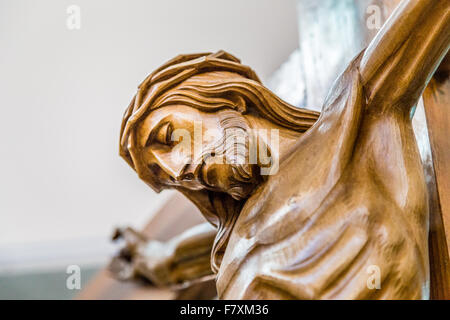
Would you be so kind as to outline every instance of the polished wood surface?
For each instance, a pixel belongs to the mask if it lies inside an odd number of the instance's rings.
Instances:
[[[211,266],[217,277],[218,297],[228,299],[427,299],[430,295],[428,228],[430,206],[424,172],[411,121],[417,103],[433,74],[446,55],[450,45],[450,3],[436,0],[402,1],[366,49],[354,58],[335,82],[323,104],[321,114],[302,108],[297,109],[282,101],[264,87],[251,69],[226,52],[181,55],[171,60],[147,77],[125,113],[121,133],[120,154],[147,184],[157,191],[168,188],[176,189],[188,197],[218,231],[211,248]],[[193,141],[209,151],[206,158],[185,157],[171,135],[182,130],[195,137],[195,122],[200,122],[201,132],[219,128],[214,135],[205,140]],[[251,141],[257,141],[268,152],[270,160],[251,162]],[[186,247],[184,240],[173,242],[174,255],[163,261],[180,261],[178,253],[190,259],[204,256],[177,249]],[[120,256],[123,262],[146,261],[145,251],[132,249]],[[261,129],[279,132],[278,142],[263,136]],[[445,184],[439,182],[441,167],[436,166],[436,181],[439,199]],[[232,138],[242,137],[227,145],[226,129],[232,129]],[[157,275],[151,263],[143,264],[149,268],[142,274]],[[443,246],[431,244],[432,255]],[[216,162],[229,157],[234,161]],[[135,248],[133,239],[128,247]],[[432,221],[439,223],[438,215]],[[444,226],[446,217],[443,209]]]
[[[441,210],[444,227],[447,231],[446,235],[447,243],[450,243],[450,152],[450,79],[443,82],[434,80],[424,93],[424,101],[429,129],[430,140],[434,162],[434,166]]]
[[[424,92],[424,101],[429,131],[429,135],[432,151],[434,168],[435,184],[435,191],[430,194],[436,199],[432,199],[430,227],[430,253],[432,298],[439,299],[450,299],[450,250],[449,246],[450,240],[450,134],[450,79],[448,71],[448,61],[442,65],[442,69],[438,71],[438,78],[433,80]]]
[[[304,66],[301,80],[307,93],[304,103],[309,107],[315,108],[323,102],[329,88],[334,80],[351,58],[368,45],[376,35],[379,29],[375,23],[383,23],[387,20],[401,0],[364,0],[346,1],[320,0],[316,1],[300,0],[300,56]],[[450,229],[442,224],[440,199],[437,192],[433,161],[429,144],[426,119],[420,109],[414,117],[414,128],[421,152],[422,160],[424,167],[430,200],[430,236],[429,240],[430,254],[431,299],[448,299],[450,292],[448,283],[450,282],[447,248],[444,236],[450,237]],[[447,123],[448,116],[444,111],[449,103],[445,97],[449,94],[445,84],[441,81],[431,83],[424,96],[426,109],[428,118],[428,125],[434,132],[429,133],[430,138],[442,140],[435,148],[441,156],[439,167],[450,162],[448,158],[443,157],[444,150],[450,150],[445,144],[449,135],[444,129],[450,127]],[[447,56],[436,73],[436,79],[448,79],[450,72],[450,55]],[[440,170],[440,179],[446,181],[450,180],[444,174],[449,170]],[[450,194],[449,188],[443,187],[441,193]],[[317,75],[324,67],[328,69],[328,73]],[[435,118],[430,123],[430,117]],[[323,48],[332,48],[327,51]]]

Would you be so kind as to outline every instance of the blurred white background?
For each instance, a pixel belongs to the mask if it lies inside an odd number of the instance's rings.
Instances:
[[[59,0],[1,0],[0,5],[0,90],[2,112],[0,130],[2,141],[0,176],[0,271],[11,271],[62,266],[69,264],[98,263],[104,261],[110,251],[109,236],[115,226],[127,224],[139,227],[163,204],[169,194],[157,195],[145,185],[118,155],[118,138],[122,114],[135,92],[137,86],[152,70],[179,53],[214,51],[223,49],[235,55],[253,68],[264,82],[298,45],[295,0],[192,0],[188,1],[162,0],[155,1]],[[69,15],[66,11],[70,5],[77,5],[81,10],[81,30],[69,30],[65,24]]]

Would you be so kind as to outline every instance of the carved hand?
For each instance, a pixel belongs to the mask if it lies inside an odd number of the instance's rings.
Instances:
[[[191,229],[183,233],[167,242],[162,242],[154,240],[149,240],[141,233],[131,228],[117,229],[113,237],[114,240],[123,239],[125,243],[124,247],[120,250],[117,256],[112,259],[109,269],[118,280],[130,280],[142,277],[159,287],[171,287],[184,286],[196,281],[201,281],[211,278],[212,273],[210,263],[211,248],[215,237],[216,231],[208,224],[202,224]]]
[[[122,280],[129,280],[134,278],[137,276],[136,263],[139,258],[137,253],[149,242],[143,234],[129,227],[126,228],[117,228],[112,237],[113,241],[118,241],[119,239],[123,239],[125,243],[116,256],[111,261],[108,268],[117,279]]]

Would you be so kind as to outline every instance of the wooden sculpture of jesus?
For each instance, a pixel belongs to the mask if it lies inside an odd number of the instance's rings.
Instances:
[[[199,227],[171,241],[169,251],[159,250],[154,243],[135,244],[127,265],[157,284],[168,285],[189,281],[215,273],[219,298],[226,299],[423,299],[429,297],[428,221],[428,203],[423,171],[411,123],[414,107],[432,76],[447,53],[450,45],[450,0],[404,0],[368,47],[354,59],[332,87],[320,113],[289,106],[262,85],[253,71],[228,53],[181,55],[163,65],[144,80],[125,114],[121,132],[120,153],[144,181],[157,191],[167,188],[179,190],[195,203],[213,228]],[[186,132],[192,136],[192,147],[200,142],[200,154],[187,156],[179,146],[184,140],[176,132]],[[269,160],[257,157],[252,163],[251,141],[257,141],[257,149],[266,150]],[[373,270],[379,272],[379,284],[373,289],[368,280]],[[196,128],[204,133],[213,128],[215,134],[194,138]],[[271,139],[267,132],[276,132],[279,140]],[[205,255],[212,257],[204,268]]]

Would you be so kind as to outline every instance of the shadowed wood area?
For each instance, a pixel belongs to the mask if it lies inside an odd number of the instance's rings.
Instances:
[[[355,0],[343,1],[323,0],[312,2],[305,0],[300,0],[301,10],[300,14],[305,18],[300,21],[300,39],[303,63],[307,66],[304,71],[304,81],[307,88],[307,107],[315,107],[321,104],[337,74],[352,57],[369,44],[379,30],[366,27],[369,19],[379,18],[383,24],[402,0]],[[450,243],[450,105],[450,83],[448,79],[450,72],[450,54],[446,58],[434,77],[440,81],[433,80],[424,93],[424,102],[427,120],[415,117],[415,125],[428,127],[430,143],[432,151],[433,161],[428,158],[429,146],[423,146],[427,151],[422,159],[427,178],[430,210],[430,231],[429,240],[430,262],[430,299],[450,299],[450,268],[448,243]],[[317,76],[324,66],[331,72]],[[324,31],[328,29],[346,31],[329,34]],[[418,139],[423,144],[428,144],[428,139]],[[327,46],[331,46],[333,50],[322,50]],[[315,22],[319,22],[313,28],[309,26]],[[334,13],[329,14],[331,8]]]
[[[116,275],[122,279],[131,279],[138,274],[160,286],[187,284],[215,273],[218,297],[222,299],[401,299],[447,299],[449,292],[448,229],[449,225],[449,88],[447,59],[427,89],[422,103],[420,98],[450,47],[450,3],[437,0],[404,1],[388,16],[394,5],[385,1],[320,0],[315,2],[299,0],[300,46],[308,108],[296,108],[279,99],[262,84],[252,69],[227,52],[179,55],[150,74],[142,83],[124,115],[121,132],[120,154],[145,182],[157,192],[166,188],[178,190],[193,202],[209,222],[216,226],[218,230],[199,228],[180,237],[171,238],[202,220],[193,217],[194,208],[175,199],[159,212],[142,235],[132,230],[119,230],[117,238],[123,237],[127,244],[113,264]],[[123,293],[101,282],[112,281],[100,276],[101,295],[114,291],[115,297],[169,298],[178,299],[213,296],[212,283],[201,283],[179,292],[154,289],[141,293],[142,286]],[[210,138],[196,140],[208,155],[181,154],[172,133],[182,128],[190,137],[195,136],[195,122],[201,119],[202,130],[219,128]],[[375,4],[384,12],[377,18],[385,23],[369,43],[375,32],[361,18],[366,7]],[[257,140],[259,149],[269,150],[271,162],[250,155]],[[260,129],[277,131],[281,140],[264,139]],[[146,234],[157,240],[169,240],[166,244],[146,242]],[[320,113],[308,110],[323,105]],[[370,270],[378,270],[372,279]]]
[[[103,269],[90,282],[77,297],[77,299],[100,299],[113,300],[117,299],[136,300],[152,300],[159,299],[163,300],[182,299],[211,299],[216,296],[215,281],[210,281],[196,284],[186,289],[174,291],[168,289],[156,288],[143,282],[137,281],[119,281],[113,278],[109,270]],[[159,210],[143,230],[143,232],[148,238],[162,241],[166,241],[191,227],[204,222],[203,218],[196,207],[182,195],[177,193]]]
[[[430,202],[430,236],[429,245],[430,249],[431,295],[431,299],[450,299],[450,268],[448,243],[450,243],[450,80],[443,81],[433,80],[425,91],[424,96],[424,102],[429,132],[429,136],[432,152],[436,185],[435,184],[436,192],[429,192],[433,197]],[[442,66],[440,72],[448,72],[448,56],[447,61]]]

